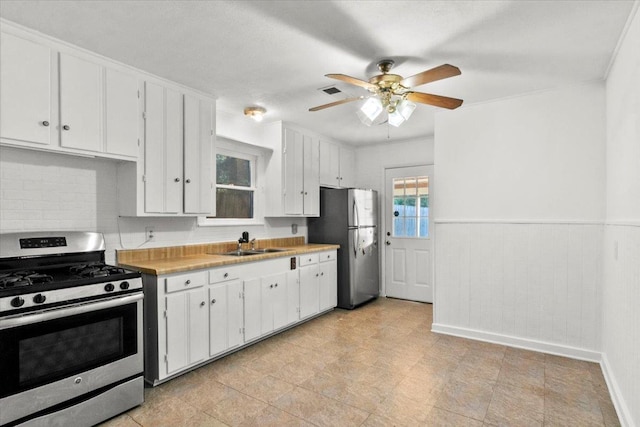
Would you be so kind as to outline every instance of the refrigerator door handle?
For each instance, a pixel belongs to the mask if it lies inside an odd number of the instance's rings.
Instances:
[[[354,255],[354,259],[358,257],[358,248],[360,236],[359,237],[359,232],[360,232],[359,228],[356,228],[355,231],[356,231],[353,246]]]
[[[359,228],[359,212],[356,200],[354,197],[353,206],[353,212],[354,226]]]

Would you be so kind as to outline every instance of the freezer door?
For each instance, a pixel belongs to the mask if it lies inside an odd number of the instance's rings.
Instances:
[[[349,227],[353,228],[354,227],[373,226],[377,224],[377,205],[377,192],[373,190],[351,189],[350,188],[348,197]]]
[[[348,305],[342,308],[351,308],[378,296],[379,294],[379,272],[378,263],[377,230],[374,226],[349,230],[349,262],[350,266],[349,289],[349,298]]]

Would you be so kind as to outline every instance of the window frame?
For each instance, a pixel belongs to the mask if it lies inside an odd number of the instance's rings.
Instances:
[[[218,154],[242,159],[250,161],[252,186],[248,187],[229,185],[217,184],[216,166],[212,168],[214,188],[213,189],[214,196],[217,196],[217,188],[227,188],[235,190],[249,191],[253,191],[253,218],[219,218],[211,216],[202,216],[198,217],[198,226],[224,226],[247,225],[264,225],[264,202],[262,194],[261,184],[264,173],[264,153],[261,147],[253,146],[236,141],[218,138],[212,161],[216,163]]]

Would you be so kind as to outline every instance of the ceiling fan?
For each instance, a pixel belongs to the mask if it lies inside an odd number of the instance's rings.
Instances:
[[[325,76],[368,89],[373,95],[367,96],[353,97],[311,108],[308,111],[317,111],[343,104],[363,99],[368,99],[358,113],[362,121],[368,125],[372,125],[385,109],[388,113],[389,124],[397,126],[409,118],[416,106],[415,102],[450,109],[458,108],[464,100],[414,91],[410,88],[462,74],[458,67],[446,64],[430,69],[406,78],[399,75],[389,73],[394,64],[394,60],[386,59],[378,62],[377,66],[382,74],[377,75],[366,81],[342,74],[329,74]]]

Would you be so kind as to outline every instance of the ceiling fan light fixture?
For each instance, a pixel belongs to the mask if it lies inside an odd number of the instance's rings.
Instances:
[[[384,110],[382,103],[378,97],[372,97],[367,100],[357,112],[358,116],[363,123],[368,126],[371,126]]]
[[[409,119],[416,108],[416,104],[412,102],[405,99],[402,99],[398,104],[396,108],[396,111],[405,119],[403,120],[407,120]]]
[[[266,112],[266,109],[262,107],[246,107],[244,110],[244,114],[252,119],[257,122],[261,122]]]
[[[398,109],[397,109],[392,112],[388,114],[388,123],[391,125],[395,127],[399,127],[405,120],[405,119],[399,111]]]

